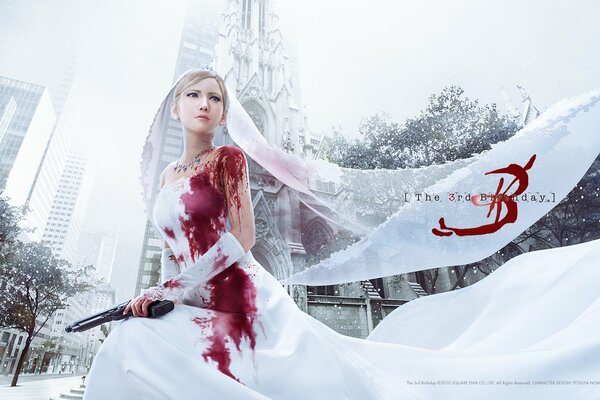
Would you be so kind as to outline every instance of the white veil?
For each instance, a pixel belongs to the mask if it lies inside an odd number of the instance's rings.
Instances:
[[[470,158],[433,166],[392,170],[359,170],[341,167],[323,160],[307,160],[270,145],[259,131],[232,91],[228,89],[229,101],[226,130],[235,143],[251,158],[290,189],[306,206],[325,219],[360,234],[362,239],[301,272],[280,282],[288,284],[323,285],[364,280],[434,268],[472,263],[488,257],[503,247],[556,206],[580,180],[600,152],[600,91],[594,91],[556,103],[535,120],[506,141],[492,145],[491,149]],[[157,190],[156,171],[159,162],[157,151],[163,139],[170,119],[170,109],[175,83],[159,108],[146,141],[141,164],[141,176],[147,209],[151,211]],[[480,200],[478,207],[471,200],[451,201],[448,194],[466,195],[503,193],[507,196],[513,195],[519,184],[525,185],[516,202]],[[475,228],[489,225],[488,233],[471,234],[451,228]],[[327,183],[333,190],[324,191],[316,189],[319,183]],[[442,217],[448,228],[444,229],[439,223]],[[511,184],[515,173],[521,177]]]

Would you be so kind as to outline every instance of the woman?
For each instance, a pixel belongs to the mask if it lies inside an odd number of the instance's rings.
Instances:
[[[232,146],[215,147],[213,143],[215,129],[226,122],[228,94],[222,78],[206,69],[186,73],[175,85],[171,116],[180,121],[183,130],[184,148],[181,158],[164,169],[153,215],[156,227],[166,242],[162,255],[161,285],[149,289],[131,301],[124,312],[131,310],[136,318],[130,318],[113,329],[97,355],[87,379],[86,399],[294,399],[298,398],[373,399],[386,398],[379,392],[384,386],[377,374],[357,368],[356,357],[348,353],[346,362],[341,362],[339,349],[330,346],[314,329],[330,329],[319,324],[298,309],[283,287],[254,259],[250,250],[254,243],[254,218],[250,195],[246,158],[239,148]],[[147,319],[147,305],[156,299],[169,299],[177,303],[174,311],[158,319]]]
[[[317,201],[323,201],[306,187],[314,172],[293,157],[274,155],[239,104],[230,98],[222,78],[206,68],[185,73],[166,97],[153,124],[144,154],[144,167],[156,165],[158,157],[151,144],[162,139],[170,117],[180,121],[184,137],[183,155],[162,172],[159,190],[153,190],[152,173],[144,182],[147,201],[153,200],[153,222],[166,243],[161,260],[161,284],[147,290],[127,305],[135,315],[116,326],[103,344],[88,375],[85,399],[340,399],[485,398],[596,398],[593,387],[548,384],[556,379],[591,379],[599,374],[596,360],[600,355],[596,336],[585,334],[598,325],[600,313],[596,283],[600,276],[599,268],[583,268],[599,256],[600,248],[596,242],[515,258],[478,283],[467,288],[411,301],[384,319],[366,341],[340,335],[298,309],[282,285],[254,259],[250,250],[254,242],[254,218],[250,199],[247,162],[243,151],[234,146],[214,147],[215,128],[227,122],[229,134],[244,151],[287,186]],[[577,126],[583,118],[579,110],[589,111],[600,99],[593,95],[567,102],[529,129],[493,149],[483,158],[411,171],[335,171],[341,182],[363,189],[386,180],[418,181],[423,188],[461,168],[460,176],[479,176],[477,168],[488,171],[494,154],[529,152],[528,146],[536,147],[543,167],[544,153],[560,148],[560,138],[571,139],[574,131],[587,143],[597,143],[595,125]],[[350,253],[369,261],[357,263],[352,256],[332,264],[348,266],[340,271],[329,269],[306,275],[305,280],[340,280],[340,274],[370,274],[384,275],[391,265],[398,274],[407,263],[438,265],[427,254],[445,258],[452,251],[443,248],[442,239],[429,234],[431,227],[417,206],[394,216],[423,223],[430,237],[415,230],[411,238],[390,218],[382,227],[394,230],[399,237],[389,236],[365,241],[369,247]],[[157,299],[170,299],[177,303],[173,311],[158,319],[146,319],[148,303]],[[577,302],[561,308],[567,293],[577,293]],[[455,253],[470,258],[469,247],[459,247]],[[531,186],[546,182],[531,173]],[[586,116],[600,120],[598,106]],[[396,253],[407,242],[411,252]],[[338,222],[355,222],[340,213]],[[533,208],[520,215],[535,218]],[[350,203],[328,204],[339,210]],[[497,245],[501,239],[492,239],[488,247]],[[351,205],[360,208],[363,197]],[[431,246],[420,238],[436,241]],[[448,182],[458,181],[454,174]]]

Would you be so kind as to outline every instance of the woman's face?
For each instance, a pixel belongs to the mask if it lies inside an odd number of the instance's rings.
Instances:
[[[223,96],[218,83],[214,78],[206,78],[184,90],[178,99],[176,113],[184,129],[188,132],[196,134],[211,133],[220,124],[225,123],[225,117],[223,101]]]

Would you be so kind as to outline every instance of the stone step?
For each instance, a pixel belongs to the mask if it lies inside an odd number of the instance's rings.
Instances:
[[[83,394],[74,394],[68,393],[70,394],[66,394],[62,393],[64,394],[60,394],[60,399],[76,400],[80,400],[83,399]]]
[[[80,386],[79,388],[72,389],[71,388],[69,393],[64,393],[60,394],[58,398],[53,397],[48,400],[82,400],[85,390],[85,386],[81,385]]]
[[[363,288],[367,293],[368,297],[372,299],[381,299],[380,292],[379,294],[373,285],[369,280],[363,280],[365,281],[360,281],[360,283]]]
[[[48,399],[51,400],[64,400],[68,399],[75,400],[79,400],[83,399],[83,395],[79,396],[65,397],[63,396],[69,396],[71,395],[67,395],[61,394],[60,397],[52,397]]]
[[[413,291],[417,294],[418,298],[419,297],[427,296],[428,294],[422,287],[419,283],[415,282],[411,282],[409,281],[408,283]]]

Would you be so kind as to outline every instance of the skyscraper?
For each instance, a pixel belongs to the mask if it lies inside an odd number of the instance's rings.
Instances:
[[[53,226],[68,226],[59,239],[50,244],[58,255],[71,261],[87,200],[82,197],[78,203],[70,199],[75,192],[85,193],[90,179],[78,175],[81,159],[74,153],[69,158],[69,150],[78,130],[78,123],[80,117],[78,91],[72,90],[75,76],[72,70],[67,70],[61,81],[60,92],[55,97],[61,111],[57,118],[50,93],[41,85],[0,76],[0,188],[4,189],[3,194],[16,206],[29,206],[22,225],[32,230],[24,232],[23,240],[40,241],[46,229],[53,203],[55,204]],[[0,331],[0,350],[5,349],[1,352],[0,373],[12,373],[23,349],[25,334],[13,329]],[[44,323],[45,315],[36,321],[41,330],[32,342],[30,356],[26,363],[31,364],[50,335],[50,320]],[[65,185],[58,188],[62,176]]]
[[[40,85],[0,76],[0,188],[5,196],[9,197],[13,205],[20,206],[26,204],[30,192],[33,186],[37,172],[56,120],[54,109],[47,89]]]
[[[71,83],[69,91],[45,151],[44,157],[37,172],[34,183],[27,200],[30,210],[30,214],[27,218],[36,229],[31,239],[37,241],[41,240],[46,226],[63,171],[67,162],[71,148],[77,136],[82,134],[79,124],[82,116],[80,107],[82,95],[79,80],[70,72],[63,79]]]
[[[106,282],[111,283],[115,257],[119,240],[119,230],[115,233],[111,232],[111,233],[105,232],[102,236],[96,264],[97,272],[100,278],[104,279]]]
[[[90,196],[92,185],[92,176],[89,171],[85,171],[89,168],[87,152],[75,146],[70,152],[61,176],[48,218],[48,222],[44,231],[42,240],[53,249],[54,253],[70,262],[74,262],[76,254],[78,241]]]
[[[108,284],[104,283],[90,290],[69,298],[67,308],[57,310],[52,321],[51,337],[57,343],[56,354],[49,366],[49,372],[56,373],[85,373],[89,367],[102,341],[108,332],[108,326],[99,326],[87,331],[78,334],[66,333],[65,328],[67,324],[108,308],[115,303],[115,292]]]

